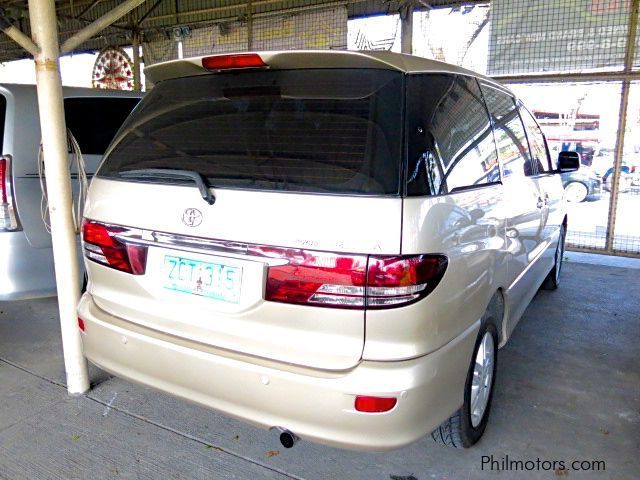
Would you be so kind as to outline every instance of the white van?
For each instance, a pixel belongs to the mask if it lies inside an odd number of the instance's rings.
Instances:
[[[93,363],[118,376],[149,385],[265,428],[276,428],[285,447],[300,438],[352,449],[381,450],[401,447],[431,432],[435,440],[456,447],[469,447],[479,439],[487,424],[496,369],[497,349],[504,344],[541,284],[553,289],[558,285],[567,219],[559,172],[578,168],[576,153],[563,153],[559,163],[549,157],[546,142],[533,117],[509,91],[492,80],[446,64],[390,52],[292,51],[221,55],[173,61],[146,68],[146,77],[156,84],[113,140],[90,188],[82,231],[89,285],[78,307],[85,354]]]
[[[56,295],[56,289],[51,238],[43,220],[42,192],[38,162],[41,137],[36,85],[0,84],[0,300],[14,300]],[[63,87],[66,124],[78,143],[85,162],[85,170],[90,180],[102,155],[122,123],[139,101],[143,94],[136,92],[122,92],[70,87]],[[70,170],[72,177],[73,194],[76,201],[79,193],[77,168],[73,166]]]

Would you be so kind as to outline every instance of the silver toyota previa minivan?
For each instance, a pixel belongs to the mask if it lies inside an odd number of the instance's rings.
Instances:
[[[39,149],[41,141],[40,122],[36,86],[23,84],[0,84],[0,302],[56,295],[56,285],[51,237],[45,224],[47,214],[41,185],[39,163]],[[90,179],[93,175],[103,154],[120,126],[142,97],[143,93],[71,87],[63,87],[66,126],[73,136],[82,154],[84,170]],[[70,163],[70,172],[75,205],[80,194],[77,165]],[[78,258],[82,255],[78,241]]]
[[[351,449],[382,450],[404,446],[430,433],[436,441],[455,447],[470,447],[482,436],[488,420],[496,371],[497,354],[541,285],[552,290],[558,286],[567,221],[562,185],[558,173],[579,167],[575,152],[551,158],[543,135],[531,114],[510,91],[488,78],[443,63],[388,52],[290,51],[219,55],[173,61],[148,67],[145,74],[155,85],[110,144],[89,191],[83,226],[83,248],[90,282],[77,310],[87,359],[114,374],[179,396],[264,428],[276,428],[285,447],[300,438]]]

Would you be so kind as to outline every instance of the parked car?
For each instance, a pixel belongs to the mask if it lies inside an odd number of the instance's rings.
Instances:
[[[622,193],[630,191],[632,187],[640,185],[640,161],[637,155],[632,152],[625,151],[621,162],[618,191]],[[598,155],[595,170],[602,180],[602,188],[607,191],[611,191],[611,184],[613,179],[613,175],[615,159],[614,154],[606,151]]]
[[[580,158],[574,151],[552,160],[537,122],[508,89],[488,78],[443,63],[387,52],[291,51],[220,55],[174,61],[147,67],[146,75],[155,85],[113,140],[91,185],[85,210],[83,241],[89,283],[77,309],[87,359],[109,372],[162,390],[280,433],[281,444],[290,448],[298,437],[350,449],[383,450],[403,446],[431,433],[436,441],[455,447],[470,447],[485,431],[493,393],[498,347],[504,345],[539,287],[558,287],[567,221],[560,171],[577,170]]]
[[[585,201],[587,198],[599,195],[602,190],[602,180],[591,168],[587,167],[581,166],[579,170],[573,172],[569,172],[561,174],[562,183],[565,190],[565,194],[567,202],[578,203]]]
[[[0,300],[13,300],[55,295],[56,289],[51,241],[50,235],[45,227],[41,205],[42,195],[38,162],[41,137],[36,89],[34,85],[0,84],[0,186],[0,279]],[[94,173],[101,156],[118,129],[141,97],[141,93],[98,90],[79,88],[64,88],[66,123],[77,141],[83,154],[87,173],[90,178]],[[73,194],[77,199],[78,187],[75,181]],[[74,167],[70,174],[76,179],[78,173]]]

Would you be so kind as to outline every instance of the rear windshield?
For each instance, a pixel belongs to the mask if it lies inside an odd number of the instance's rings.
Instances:
[[[213,187],[267,190],[378,195],[399,195],[402,141],[403,76],[398,72],[370,69],[304,70],[238,72],[174,79],[159,83],[145,98],[120,131],[98,172],[101,177],[119,178],[121,172],[153,168],[189,170],[202,174]]]
[[[125,120],[140,100],[139,98],[109,97],[104,97],[81,97],[65,98],[64,105],[66,126],[72,133],[78,143],[83,154],[103,155],[109,144]]]

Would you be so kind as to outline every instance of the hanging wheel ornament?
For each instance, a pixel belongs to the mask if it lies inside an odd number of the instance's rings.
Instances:
[[[123,49],[116,47],[108,47],[100,52],[94,64],[92,76],[92,88],[122,90],[133,90],[133,69],[131,59]]]

